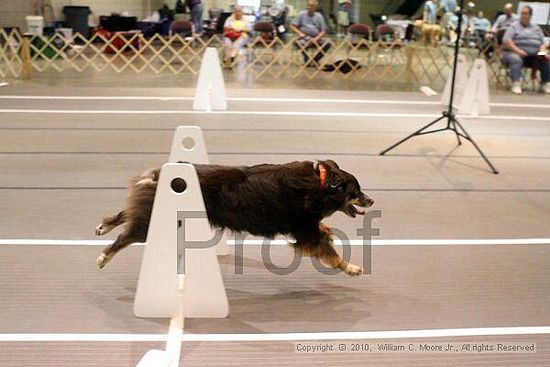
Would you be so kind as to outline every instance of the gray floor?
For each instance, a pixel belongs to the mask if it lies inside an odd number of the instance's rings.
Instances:
[[[131,176],[166,162],[173,129],[182,124],[202,126],[212,163],[245,164],[331,158],[356,175],[383,215],[375,221],[383,239],[481,239],[550,237],[550,122],[546,108],[493,107],[492,115],[528,117],[535,119],[463,119],[464,123],[502,173],[493,176],[468,143],[455,150],[455,139],[450,133],[417,138],[386,157],[377,156],[379,151],[438,114],[440,105],[295,103],[230,101],[231,114],[4,113],[2,109],[111,110],[191,110],[191,101],[81,100],[0,100],[1,239],[95,239],[92,232],[100,217],[123,206],[126,185]],[[351,331],[508,326],[543,326],[549,324],[550,289],[548,245],[534,246],[500,246],[373,248],[373,275],[357,279],[317,274],[306,259],[295,275],[276,277],[265,269],[254,246],[244,250],[245,276],[236,276],[233,271],[234,256],[221,258],[232,314],[225,320],[186,320],[187,333],[254,333],[332,331]],[[166,333],[167,320],[141,320],[133,318],[131,308],[142,247],[131,247],[102,272],[94,268],[98,247],[0,246],[0,333]],[[36,366],[42,357],[56,365],[132,366],[155,343],[0,343],[0,366]],[[232,343],[184,343],[182,365],[293,365],[298,362],[307,365],[365,365],[364,355],[305,356],[293,353],[292,343]],[[190,89],[145,89],[47,88],[30,83],[18,83],[0,90],[1,94],[58,95],[193,96]],[[535,355],[461,356],[453,360],[456,365],[543,366],[550,361],[548,336],[474,338],[478,340],[536,341],[540,351]],[[229,97],[332,98],[434,101],[416,93],[327,92],[323,91],[230,90]],[[369,355],[369,365],[449,365],[450,357]],[[424,116],[302,116],[246,115],[236,111],[260,111],[337,112],[419,114]],[[520,97],[499,94],[492,101],[499,103],[532,103],[548,106],[549,96],[531,95]],[[354,238],[361,222],[338,214],[326,222]],[[274,249],[274,258],[283,264],[291,253],[284,247]]]
[[[246,246],[238,257],[232,252],[220,260],[231,311],[227,319],[188,319],[185,323],[185,333],[271,333],[398,330],[530,326],[549,325],[550,319],[548,312],[550,279],[547,269],[550,258],[547,245],[515,246],[498,246],[393,247],[373,247],[371,260],[372,275],[353,279],[344,275],[328,275],[317,272],[306,257],[295,272],[286,276],[275,275],[263,264],[259,246]],[[2,289],[0,330],[4,333],[136,334],[140,333],[163,334],[167,329],[166,320],[134,319],[131,309],[142,247],[134,246],[121,253],[104,271],[97,270],[93,260],[101,248],[94,246],[45,247],[41,246],[1,246],[0,254],[3,266],[0,276]],[[20,343],[0,343],[0,366],[30,366],[38,360],[61,366],[87,365],[94,366],[132,366],[149,348],[161,348],[163,343],[125,342],[100,343],[96,342]],[[306,357],[293,352],[294,342],[184,342],[181,366],[216,365],[295,365]],[[452,341],[477,342],[524,342],[537,343],[536,355],[460,355],[456,358],[434,355],[368,354],[373,363],[391,366],[408,365],[463,365],[542,366],[550,360],[548,335],[524,335],[503,337],[474,337],[403,340],[399,342]],[[317,355],[307,358],[306,364],[332,365],[339,358],[351,365],[360,365],[366,356],[349,353],[342,355]],[[284,246],[274,246],[270,253],[272,263],[283,267],[291,262],[291,251]],[[362,264],[361,247],[352,248],[352,262]],[[242,272],[236,272],[236,263],[243,263]],[[375,340],[371,343],[397,342],[393,340]]]

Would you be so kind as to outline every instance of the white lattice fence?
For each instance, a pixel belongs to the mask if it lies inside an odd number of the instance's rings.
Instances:
[[[414,81],[420,84],[441,84],[445,82],[452,69],[454,53],[454,48],[445,46],[431,47],[418,44],[412,44],[407,47],[412,48],[410,53],[412,58],[410,71]],[[487,62],[489,74],[489,81],[500,83],[504,81],[506,75],[504,66],[501,61],[501,47],[491,43],[482,48],[474,47],[462,47],[459,52],[465,55],[468,62],[471,63],[477,58],[484,58]]]
[[[399,40],[387,42],[382,40],[374,41],[363,39],[325,40],[330,47],[326,49],[321,45],[312,44],[305,46],[297,43],[297,37],[284,42],[277,39],[268,42],[259,37],[250,43],[247,69],[255,78],[272,77],[281,77],[314,79],[315,78],[336,78],[371,81],[376,83],[409,82],[420,84],[443,84],[451,71],[454,48],[441,45],[436,47],[427,46],[416,42],[405,44]],[[491,82],[502,82],[503,68],[500,59],[500,48],[491,43],[480,47],[462,47],[460,52],[465,54],[469,63],[480,57],[487,59]],[[317,62],[310,62],[318,52],[324,56]]]
[[[9,76],[16,77],[20,76],[22,66],[21,53],[21,49],[22,39],[20,34],[15,29],[7,33],[4,29],[0,29],[0,77],[5,77]]]
[[[147,71],[151,71],[155,73],[170,72],[174,74],[189,73],[196,75],[200,68],[201,57],[207,47],[213,47],[220,48],[222,43],[218,37],[213,37],[207,40],[199,38],[186,38],[177,34],[169,37],[156,35],[146,40],[141,33],[116,33],[108,38],[101,34],[96,34],[89,39],[84,38],[79,33],[70,40],[65,39],[63,35],[57,34],[49,38],[35,36],[31,38],[31,62],[34,70],[41,72],[53,69],[60,72],[71,69],[81,72],[88,69],[99,71],[109,69],[118,73],[129,71],[140,73]]]
[[[383,83],[443,84],[450,73],[454,48],[441,45],[434,47],[414,42],[405,44],[398,40],[390,41],[347,38],[342,40],[326,38],[324,44],[319,44],[299,42],[296,37],[283,41],[277,37],[271,41],[259,36],[251,39],[243,55],[235,60],[233,66],[240,63],[245,66],[226,71],[230,73],[246,73],[256,79],[268,78],[347,79]],[[23,71],[32,69],[36,72],[74,70],[80,73],[87,70],[142,73],[147,72],[197,75],[203,53],[208,46],[218,48],[223,57],[223,41],[219,35],[205,40],[198,37],[183,37],[177,34],[169,37],[157,35],[147,39],[139,32],[114,33],[108,36],[99,33],[87,39],[78,34],[69,40],[59,33],[50,37],[34,36],[26,40],[15,31],[8,33],[0,29],[0,75],[20,76]],[[471,63],[475,58],[484,57],[488,62],[491,82],[502,82],[506,75],[500,61],[500,49],[491,43],[482,46],[462,47],[461,51]]]

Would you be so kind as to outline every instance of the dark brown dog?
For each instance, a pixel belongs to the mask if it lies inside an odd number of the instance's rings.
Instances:
[[[297,241],[294,245],[302,254],[316,257],[328,266],[340,269],[350,275],[358,275],[363,271],[360,267],[347,262],[334,250],[331,231],[320,221],[337,211],[341,211],[351,217],[365,213],[355,207],[370,207],[374,201],[363,193],[357,180],[354,176],[340,169],[334,161],[328,160],[316,163],[308,161],[276,165],[267,164],[248,167],[235,167],[212,165],[195,165],[200,183],[209,222],[215,228],[226,229],[236,232],[247,232],[253,235],[271,238],[277,235],[289,235]],[[118,225],[125,224],[127,229],[111,245],[106,247],[97,260],[98,267],[103,268],[117,252],[134,242],[145,242],[160,170],[154,169],[134,178],[131,184],[127,208],[113,216],[104,218],[96,230],[97,235],[106,234]]]

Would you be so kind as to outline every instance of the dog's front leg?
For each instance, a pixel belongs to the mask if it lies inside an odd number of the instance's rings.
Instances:
[[[329,227],[322,223],[319,224],[319,229],[322,235],[319,244],[318,250],[316,256],[320,261],[333,268],[339,268],[347,274],[351,276],[357,276],[362,274],[363,270],[361,267],[348,262],[339,255],[334,248],[333,241],[333,233],[331,232]]]
[[[303,255],[307,255],[318,258],[321,262],[330,267],[340,269],[350,276],[355,276],[359,275],[364,271],[361,267],[348,262],[341,257],[336,251],[333,245],[333,234],[330,230],[329,227],[322,223],[321,222],[316,230],[296,236],[297,242],[295,246]]]

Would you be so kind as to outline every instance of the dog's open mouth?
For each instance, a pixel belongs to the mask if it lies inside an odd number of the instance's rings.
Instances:
[[[354,218],[358,215],[365,215],[365,211],[363,210],[358,209],[354,204],[350,203],[348,203],[344,208],[344,210],[343,210],[345,214],[353,218]]]

